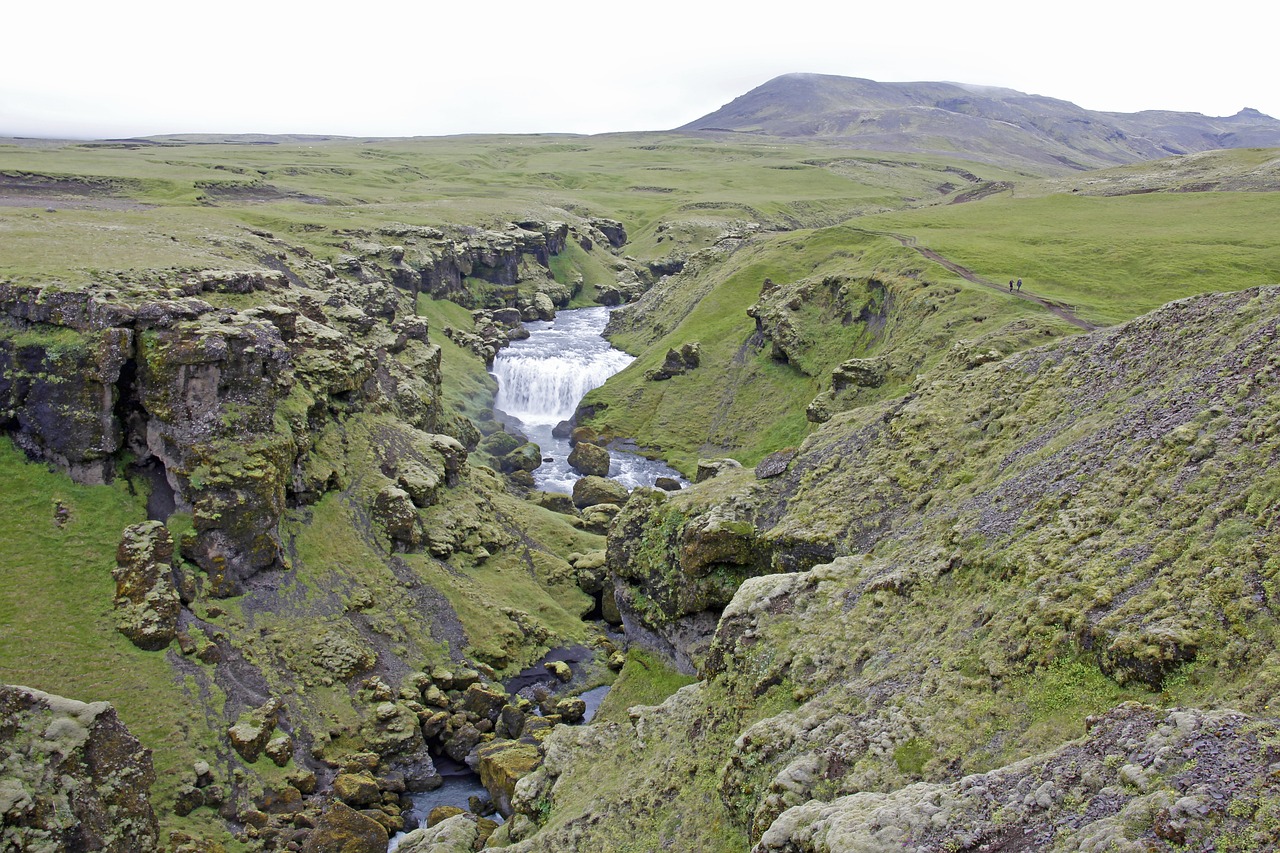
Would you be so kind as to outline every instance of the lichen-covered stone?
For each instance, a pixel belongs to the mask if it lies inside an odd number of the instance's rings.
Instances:
[[[695,483],[701,483],[718,476],[726,470],[741,468],[741,464],[733,459],[724,458],[720,459],[698,459],[697,470],[695,477]]]
[[[577,514],[577,509],[574,505],[572,497],[566,494],[536,491],[530,494],[529,499],[537,505],[555,512],[572,516]]]
[[[340,773],[333,779],[333,792],[341,801],[354,808],[359,809],[381,802],[381,793],[375,779],[369,773]]]
[[[567,682],[571,680],[573,676],[572,670],[569,665],[563,661],[558,660],[554,661],[549,661],[543,664],[544,668],[552,675],[562,682]]]
[[[227,735],[231,745],[246,762],[252,764],[258,759],[272,739],[282,705],[279,699],[271,699],[258,708],[243,713],[234,725],[228,728]]]
[[[398,486],[388,485],[377,494],[373,510],[375,519],[381,524],[391,542],[400,547],[411,550],[422,544],[426,536],[424,526],[410,493]]]
[[[509,695],[498,685],[471,684],[464,692],[462,705],[464,710],[478,718],[495,721],[502,709],[508,703]]]
[[[573,488],[573,504],[580,509],[601,504],[609,504],[622,505],[626,503],[628,496],[628,491],[626,487],[616,481],[597,476],[586,476],[575,481]]]
[[[292,738],[287,735],[281,735],[271,739],[264,749],[264,753],[278,767],[285,767],[292,758],[293,744]]]
[[[473,814],[459,812],[445,817],[437,823],[410,832],[401,841],[397,850],[403,853],[473,853],[484,845],[479,824],[481,820]]]
[[[116,584],[115,608],[118,629],[140,648],[153,651],[165,648],[177,636],[177,625],[181,604],[172,577],[174,545],[168,530],[161,522],[152,521],[130,526],[125,529],[116,557],[117,565],[112,571]]]
[[[517,782],[536,768],[541,763],[541,753],[536,745],[515,741],[500,740],[480,747],[478,751],[478,771],[482,783],[489,792],[499,812],[505,816],[512,815],[511,799]]]
[[[100,702],[87,704],[24,687],[0,685],[0,844],[10,850],[98,850],[125,853],[159,850],[158,824],[148,795],[155,778],[150,753],[122,726],[111,704]]]
[[[622,507],[613,503],[599,503],[584,508],[582,512],[582,528],[595,534],[606,535],[613,521],[621,511]]]
[[[389,837],[385,828],[378,822],[341,802],[334,802],[324,812],[302,846],[303,853],[385,853]]]
[[[532,442],[524,442],[503,456],[499,460],[500,469],[505,473],[520,472],[531,472],[537,469],[542,463],[541,451],[538,445]]]

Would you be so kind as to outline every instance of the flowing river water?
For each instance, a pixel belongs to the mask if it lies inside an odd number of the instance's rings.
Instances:
[[[545,462],[534,472],[535,484],[542,490],[570,493],[580,475],[568,465],[569,440],[552,435],[555,426],[571,418],[584,395],[633,362],[633,357],[612,347],[602,336],[610,309],[598,307],[560,311],[554,320],[527,323],[531,337],[509,344],[495,359],[492,373],[500,385],[494,409],[541,449]],[[425,826],[427,815],[438,805],[453,805],[467,810],[470,797],[489,798],[476,773],[466,766],[439,758],[437,768],[445,782],[433,791],[411,795],[413,816]],[[687,485],[679,473],[665,465],[625,451],[611,450],[610,476],[630,488],[653,485],[657,477],[669,477]],[[609,688],[603,685],[580,694],[587,706],[584,723],[592,718]],[[519,689],[522,677],[549,679],[540,664],[508,681],[507,689]],[[395,851],[405,834],[400,833],[390,840],[389,851]]]
[[[499,414],[540,447],[545,461],[534,473],[535,485],[545,491],[571,493],[575,481],[581,476],[567,464],[571,448],[568,438],[557,438],[553,433],[554,427],[572,417],[584,395],[630,364],[634,357],[613,347],[603,336],[610,308],[595,307],[560,311],[554,320],[526,323],[530,336],[504,347],[495,358],[492,371],[500,386],[494,405]],[[630,488],[653,485],[657,477],[670,477],[684,483],[677,472],[662,463],[613,448],[609,476]]]

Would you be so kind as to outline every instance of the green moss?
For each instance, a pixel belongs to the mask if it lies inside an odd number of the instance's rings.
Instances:
[[[603,699],[594,719],[603,722],[627,722],[627,708],[637,705],[653,705],[658,704],[682,687],[696,682],[696,678],[679,673],[665,659],[638,648],[628,649],[626,662],[610,690]]]
[[[911,776],[919,776],[926,765],[934,756],[933,748],[926,740],[919,738],[911,738],[896,748],[893,753],[893,759],[900,771]]]

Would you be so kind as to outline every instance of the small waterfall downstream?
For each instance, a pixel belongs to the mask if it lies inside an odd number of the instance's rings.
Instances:
[[[538,489],[569,493],[580,475],[568,465],[567,458],[571,450],[568,439],[556,438],[551,432],[556,425],[571,418],[583,396],[631,363],[634,357],[612,347],[602,336],[608,317],[609,308],[597,307],[560,311],[554,320],[526,323],[531,337],[510,344],[499,352],[491,370],[500,385],[494,407],[541,449],[545,463],[533,474]],[[610,476],[627,486],[652,485],[657,477],[679,478],[679,474],[664,464],[616,450],[611,452]]]

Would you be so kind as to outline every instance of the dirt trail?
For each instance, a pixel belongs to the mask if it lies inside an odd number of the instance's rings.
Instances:
[[[1077,327],[1087,331],[1096,330],[1099,326],[1079,317],[1062,305],[1034,295],[1026,291],[1009,291],[1006,284],[1000,284],[981,277],[969,269],[946,258],[934,251],[919,245],[917,239],[911,236],[890,232],[859,229],[867,233],[890,237],[967,280],[993,289],[1014,297],[1037,303],[1056,316]]]

